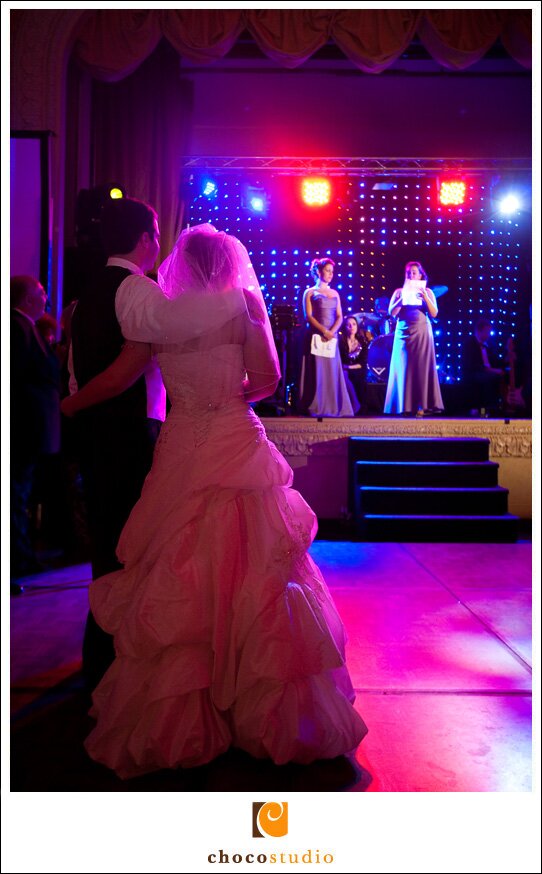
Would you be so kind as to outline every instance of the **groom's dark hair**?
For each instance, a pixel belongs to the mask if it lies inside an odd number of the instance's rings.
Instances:
[[[151,206],[139,200],[128,198],[123,198],[118,200],[113,200],[104,207],[100,219],[100,230],[102,245],[107,256],[128,254],[135,248],[142,234],[147,232],[153,240],[155,232],[154,222],[158,215]]]

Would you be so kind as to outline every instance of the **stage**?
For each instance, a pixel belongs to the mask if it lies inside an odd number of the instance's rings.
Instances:
[[[268,436],[287,459],[294,472],[294,485],[307,501],[321,520],[335,520],[346,519],[348,514],[348,438],[352,436],[379,437],[476,437],[490,439],[490,460],[499,463],[499,485],[509,490],[508,512],[525,519],[531,519],[532,469],[532,423],[530,419],[487,419],[451,418],[438,416],[419,419],[382,416],[366,418],[311,418],[291,416],[273,417],[261,416]]]

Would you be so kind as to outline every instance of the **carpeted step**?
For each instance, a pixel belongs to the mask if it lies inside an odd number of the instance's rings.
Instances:
[[[447,488],[371,486],[359,486],[357,492],[356,514],[387,514],[391,513],[404,515],[421,514],[460,515],[467,510],[471,515],[494,516],[506,514],[508,509],[508,489],[497,486],[492,488]]]
[[[357,461],[355,465],[355,482],[359,485],[452,487],[453,486],[471,488],[496,486],[498,482],[498,462],[471,462],[465,461],[452,463],[432,461],[424,462],[378,461]]]
[[[457,516],[369,514],[360,518],[356,524],[356,533],[358,538],[365,541],[396,542],[500,542],[511,543],[517,541],[519,518],[510,514],[495,516],[477,516],[463,515]]]
[[[348,442],[349,446],[349,457],[350,465],[360,460],[387,461],[488,461],[490,442],[488,438],[475,438],[433,437],[425,436],[423,437],[351,437]]]

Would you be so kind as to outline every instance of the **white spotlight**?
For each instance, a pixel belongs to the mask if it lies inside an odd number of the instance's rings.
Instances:
[[[509,194],[502,199],[499,203],[499,208],[502,214],[510,214],[519,210],[520,206],[520,202],[518,197],[512,194]]]

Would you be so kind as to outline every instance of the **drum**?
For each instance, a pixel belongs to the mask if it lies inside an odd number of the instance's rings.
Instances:
[[[377,383],[387,383],[388,379],[394,338],[394,333],[377,336],[370,344],[368,354],[368,371],[367,378],[368,382]]]
[[[391,317],[387,317],[380,320],[378,327],[380,335],[385,334],[392,334],[395,330],[396,324],[396,320]]]

